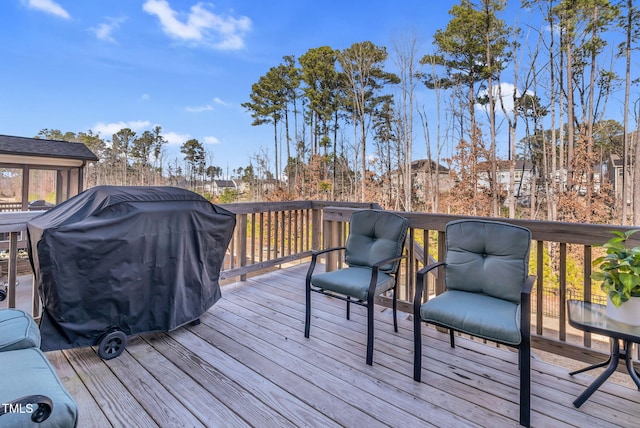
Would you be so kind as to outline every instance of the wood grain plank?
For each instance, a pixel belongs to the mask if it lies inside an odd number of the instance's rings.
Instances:
[[[78,405],[79,409],[78,416],[78,426],[90,428],[103,428],[111,425],[108,419],[101,409],[97,404],[92,395],[84,384],[81,378],[69,361],[63,351],[45,352],[46,357],[56,369],[57,374],[68,393],[72,396]]]
[[[140,339],[128,344],[127,350],[141,365],[159,381],[168,386],[168,390],[179,400],[186,410],[190,412],[207,426],[217,426],[223,420],[226,427],[235,428],[246,427],[250,425],[195,380],[201,378],[199,371],[184,371],[150,345],[146,340],[146,335],[141,335]]]
[[[204,427],[206,425],[186,409],[184,405],[171,394],[167,388],[171,388],[169,383],[166,387],[152,376],[130,353],[128,349],[130,345],[127,345],[127,349],[117,358],[105,361],[105,363],[117,377],[158,425],[163,427],[174,426]],[[131,341],[133,348],[140,339],[136,337]],[[137,423],[133,419],[131,423]]]
[[[255,372],[250,375],[245,375],[251,370],[236,363],[223,353],[216,350],[197,336],[187,331],[175,331],[170,335],[164,334],[152,334],[145,336],[146,340],[160,353],[179,367],[186,373],[194,373],[194,378],[206,389],[252,426],[270,426],[295,427],[296,425],[255,396],[256,390],[260,393],[260,386],[265,382]],[[231,377],[226,375],[221,368],[230,368]],[[250,380],[242,381],[249,376]]]
[[[138,401],[111,371],[104,362],[91,347],[66,350],[65,351],[74,368],[93,397],[113,426],[118,427],[126,427],[131,426],[131,421],[135,421],[137,427],[157,427],[158,425]]]
[[[47,353],[62,381],[78,403],[82,426],[176,426],[176,420],[187,426],[276,427],[313,426],[475,426],[498,427],[516,426],[518,415],[518,381],[517,354],[510,350],[457,336],[455,349],[449,348],[448,335],[423,325],[423,383],[412,380],[413,348],[413,326],[410,314],[399,314],[399,332],[393,332],[390,309],[376,305],[375,321],[374,366],[367,366],[364,361],[366,341],[366,313],[363,307],[352,306],[351,320],[345,320],[345,302],[319,295],[312,296],[312,318],[311,339],[304,338],[304,280],[308,264],[296,262],[287,267],[223,287],[223,298],[204,315],[200,326],[182,328],[170,333],[147,333],[131,339],[124,354],[108,362],[101,361],[92,347]],[[635,427],[640,417],[640,395],[636,390],[608,381],[578,410],[571,403],[593,379],[594,373],[568,376],[567,369],[542,362],[534,357],[532,361],[532,426],[574,426]],[[163,403],[168,402],[164,409],[155,409],[149,402]]]
[[[322,394],[318,387],[296,375],[289,370],[270,360],[256,351],[265,344],[258,341],[256,337],[245,337],[236,333],[231,337],[224,335],[232,326],[222,324],[218,319],[213,322],[207,318],[203,318],[203,324],[190,328],[197,336],[202,338],[209,344],[209,348],[227,354],[235,360],[235,364],[220,369],[231,370],[237,374],[233,377],[247,388],[253,388],[253,393],[275,411],[284,416],[298,426],[339,426],[332,419],[348,418],[342,426],[350,426],[356,420],[372,426],[380,425],[374,418],[367,418],[364,414],[359,415],[357,410],[340,402],[329,401],[321,413],[313,405],[308,396],[316,397]],[[248,340],[237,341],[238,336]],[[243,368],[236,368],[237,364],[242,364]],[[221,324],[219,328],[215,328],[216,324]]]

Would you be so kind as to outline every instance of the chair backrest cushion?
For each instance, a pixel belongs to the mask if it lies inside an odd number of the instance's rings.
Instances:
[[[529,251],[531,240],[531,232],[525,228],[501,222],[482,220],[457,220],[446,224],[446,240],[447,248],[445,260],[445,282],[447,289],[483,293],[490,296],[518,303],[520,302],[521,291],[528,272]]]
[[[394,213],[377,210],[363,210],[352,213],[349,236],[346,243],[345,262],[351,266],[370,266],[384,259],[402,255],[406,235],[409,223],[407,219]],[[400,262],[394,262],[381,267],[380,271],[396,273]]]

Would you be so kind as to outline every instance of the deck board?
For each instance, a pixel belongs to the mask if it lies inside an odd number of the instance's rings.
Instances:
[[[365,365],[366,315],[364,308],[353,305],[350,321],[345,319],[345,302],[316,294],[312,295],[312,322],[310,339],[304,338],[304,275],[307,268],[304,264],[255,277],[223,287],[223,298],[201,317],[201,325],[184,327],[169,333],[147,333],[131,337],[125,351],[120,357],[106,362],[99,359],[93,347],[46,353],[66,387],[79,404],[81,426],[167,426],[275,427],[320,426],[467,426],[510,427],[518,425],[518,382],[517,353],[459,337],[453,350],[449,347],[448,335],[423,325],[423,382],[413,382],[413,327],[410,315],[400,313],[398,333],[393,332],[391,310],[376,307],[374,366]],[[636,426],[640,416],[640,392],[608,381],[578,410],[571,403],[593,379],[593,374],[567,375],[567,369],[545,363],[534,358],[532,362],[532,426]]]

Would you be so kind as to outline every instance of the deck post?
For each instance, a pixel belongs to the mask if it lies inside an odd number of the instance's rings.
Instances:
[[[247,266],[247,214],[238,214],[237,217],[236,233],[238,244],[236,248],[239,265],[241,267]],[[240,281],[246,281],[247,277],[245,273],[244,275],[240,275]]]
[[[312,208],[312,228],[311,232],[312,236],[312,241],[311,243],[313,251],[317,251],[321,249],[322,227],[322,210],[317,208]]]
[[[11,231],[10,234],[9,250],[8,269],[7,306],[9,308],[16,308],[16,292],[17,270],[18,238],[19,232],[15,231]]]

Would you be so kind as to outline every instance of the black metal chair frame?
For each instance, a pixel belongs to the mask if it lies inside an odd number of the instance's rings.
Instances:
[[[401,260],[407,257],[406,255],[384,259],[371,266],[372,273],[366,301],[359,300],[355,300],[350,297],[328,291],[312,286],[311,279],[319,256],[323,254],[335,251],[346,250],[346,247],[342,246],[318,251],[313,253],[311,263],[306,276],[306,303],[305,326],[305,337],[309,338],[310,333],[311,315],[311,292],[314,292],[336,298],[347,302],[346,311],[346,318],[350,320],[350,304],[353,303],[367,308],[367,340],[366,363],[372,365],[373,358],[374,322],[374,308],[375,292],[378,276],[379,268],[393,262]],[[398,333],[397,320],[397,271],[391,274],[394,279],[392,306],[393,315],[394,331]]]
[[[519,422],[523,426],[530,427],[530,388],[531,364],[530,360],[531,350],[530,328],[531,295],[535,282],[536,276],[530,275],[526,279],[521,292],[520,324],[521,342],[518,347],[518,365],[520,372]],[[420,314],[425,277],[427,273],[439,267],[445,267],[445,262],[439,262],[427,266],[418,271],[417,275],[416,290],[413,305],[414,329],[414,380],[420,382],[422,365],[422,337],[421,328],[422,320]],[[456,330],[441,324],[430,322],[435,325],[449,329],[450,343],[451,347],[455,348],[454,334]],[[515,345],[492,340],[493,342],[512,347]]]

